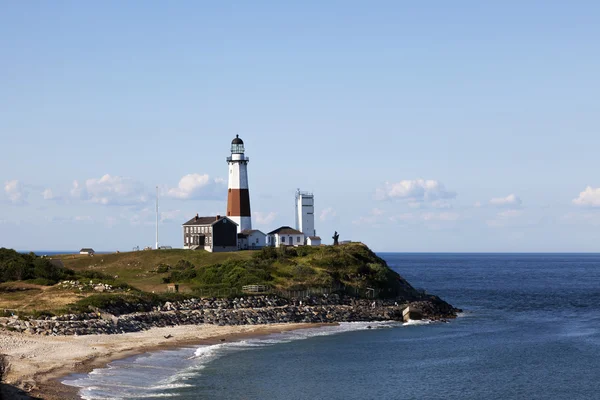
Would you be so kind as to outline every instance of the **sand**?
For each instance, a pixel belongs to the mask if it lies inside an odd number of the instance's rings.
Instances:
[[[77,372],[87,372],[104,365],[111,361],[149,351],[193,344],[209,344],[224,341],[232,341],[248,336],[258,336],[266,334],[319,326],[319,324],[271,324],[265,325],[224,326],[206,325],[191,325],[157,328],[139,332],[109,335],[105,334],[74,336],[42,336],[0,331],[0,354],[6,355],[9,367],[3,382],[22,389],[30,395],[45,399],[78,399],[77,388],[62,385],[58,378]],[[17,398],[14,389],[4,386],[5,396]],[[14,390],[7,396],[7,390]]]

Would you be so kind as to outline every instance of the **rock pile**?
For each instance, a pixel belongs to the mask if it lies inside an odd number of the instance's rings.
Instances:
[[[112,285],[104,283],[98,282],[100,283],[94,283],[91,279],[89,283],[83,283],[78,280],[72,280],[68,281],[64,281],[59,283],[59,287],[65,289],[77,289],[81,291],[92,289],[98,292],[112,292],[114,289]]]
[[[47,335],[80,335],[104,333],[111,334],[140,331],[155,327],[196,324],[235,325],[301,322],[314,323],[364,321],[382,321],[389,320],[402,321],[402,310],[407,306],[419,310],[427,319],[442,319],[455,317],[458,310],[436,298],[409,303],[401,304],[388,301],[357,299],[334,296],[313,297],[289,301],[283,298],[268,296],[256,296],[232,299],[193,299],[175,302],[167,302],[149,312],[125,313],[119,316],[101,312],[74,314],[26,320],[16,316],[0,319],[0,325],[8,329],[32,334]]]

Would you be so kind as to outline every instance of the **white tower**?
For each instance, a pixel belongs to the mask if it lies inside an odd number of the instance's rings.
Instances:
[[[301,192],[299,188],[296,193],[296,229],[304,233],[305,237],[312,236],[316,236],[314,220],[314,197],[313,193]]]
[[[238,232],[246,230],[252,229],[248,181],[247,166],[249,160],[244,154],[244,144],[237,134],[231,145],[231,156],[227,158],[229,169],[228,191],[227,212],[227,216],[238,224]]]

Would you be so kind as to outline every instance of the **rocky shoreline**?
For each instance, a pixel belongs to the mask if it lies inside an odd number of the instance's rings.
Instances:
[[[35,335],[77,335],[114,334],[143,331],[152,328],[185,325],[211,324],[220,326],[231,325],[251,325],[289,323],[326,323],[368,321],[404,321],[403,311],[410,306],[411,317],[433,320],[444,320],[456,317],[459,310],[435,296],[431,296],[417,301],[401,303],[390,300],[373,300],[339,296],[334,294],[289,300],[273,296],[253,296],[230,299],[192,299],[175,302],[167,302],[147,312],[133,312],[136,308],[135,303],[125,307],[101,310],[80,314],[71,314],[37,319],[14,317],[0,318],[0,328]]]

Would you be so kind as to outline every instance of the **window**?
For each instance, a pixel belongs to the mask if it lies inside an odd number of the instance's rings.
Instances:
[[[281,242],[284,243],[285,243],[285,238],[283,235],[281,238]]]
[[[256,244],[260,243],[259,242],[259,238],[256,238]]]
[[[300,236],[298,236],[297,239],[297,243],[301,242],[300,241]]]
[[[186,233],[189,233],[189,227],[186,227],[185,230]]]

